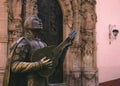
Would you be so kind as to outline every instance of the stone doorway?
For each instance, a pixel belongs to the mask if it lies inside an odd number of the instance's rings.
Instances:
[[[42,32],[41,32],[39,36],[41,36],[39,37],[49,45],[57,45],[62,42],[63,38],[63,28],[62,23],[63,25],[62,18],[63,20],[62,16],[62,12],[57,0],[37,0],[38,13],[38,17],[42,20],[43,24],[43,28],[44,28]],[[50,78],[49,82],[52,83],[62,83],[63,81],[63,65],[62,63],[64,62],[59,62],[62,64],[59,64],[57,68],[53,74]]]
[[[24,21],[28,16],[33,15],[37,15],[42,19],[44,23],[44,28],[49,31],[41,33],[42,35],[43,33],[46,37],[43,37],[42,40],[47,40],[45,41],[49,44],[47,45],[55,44],[57,45],[58,44],[67,37],[70,32],[74,29],[78,32],[73,44],[69,49],[66,55],[63,68],[61,68],[63,74],[63,78],[60,80],[61,84],[56,84],[56,86],[64,86],[66,83],[67,85],[66,86],[98,86],[98,74],[96,62],[96,35],[95,26],[97,18],[96,16],[95,9],[96,0],[25,0],[22,2],[19,1],[23,1],[22,0],[18,0],[18,2],[23,4],[20,7],[20,3],[17,7],[16,5],[18,4],[14,4],[12,3],[14,2],[9,2],[10,5],[13,4],[13,6],[18,8],[22,8],[22,12],[21,9],[19,9],[17,14],[14,14],[14,16],[17,16],[12,19],[9,17],[9,41],[15,40],[14,39],[14,33],[17,31],[18,38],[19,37],[18,33],[23,30],[22,25]],[[61,18],[56,19],[59,21],[55,22],[52,20],[55,20],[55,14],[59,15],[60,12]],[[56,9],[60,9],[59,11],[57,10],[44,8],[46,5],[49,7],[48,8],[52,7]],[[56,6],[54,1],[57,1],[58,7],[54,7]],[[55,34],[59,34],[54,38],[50,39],[50,38],[55,36]],[[46,12],[49,12],[51,13],[48,16]],[[59,82],[54,80],[50,82]],[[9,8],[11,12],[13,8]],[[20,19],[18,15],[22,15]],[[47,3],[50,1],[49,6]],[[12,15],[10,11],[9,16],[11,15]],[[59,28],[61,29],[56,29],[55,27]],[[49,37],[47,37],[47,35],[51,36]],[[13,9],[13,11],[16,10],[16,9]],[[15,27],[10,27],[10,26],[14,26]],[[55,86],[53,83],[52,86]],[[60,40],[57,39],[60,38]],[[15,1],[17,0],[12,0]],[[52,12],[49,11],[54,11]],[[46,21],[49,20],[48,22]]]

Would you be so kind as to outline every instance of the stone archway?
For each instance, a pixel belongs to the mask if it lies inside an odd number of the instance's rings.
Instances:
[[[94,0],[58,0],[60,6],[62,11],[63,17],[63,39],[65,39],[68,35],[70,32],[70,31],[74,29],[78,31],[77,36],[74,41],[72,46],[69,49],[67,53],[66,58],[64,62],[64,83],[68,84],[66,85],[69,86],[98,86],[98,82],[97,78],[98,78],[97,74],[96,55],[96,39],[95,28],[96,20],[95,5],[96,1]],[[11,7],[9,13],[9,39],[10,43],[16,38],[20,36],[15,33],[21,33],[23,29],[22,26],[23,21],[29,16],[32,15],[36,15],[38,14],[37,1],[38,0],[26,0],[26,2],[21,2],[21,0],[18,0],[17,4],[18,3],[24,3],[24,5],[16,4],[15,7],[16,5],[21,8],[24,6],[25,6],[24,12],[25,14],[24,19],[21,15],[19,19],[18,16],[18,15],[22,14],[20,8],[18,14],[15,14],[17,17],[11,17],[12,13],[14,13],[11,6],[13,6],[11,0],[9,0],[9,6]],[[57,85],[55,86],[60,86],[58,85]],[[12,0],[14,1],[16,0]],[[30,8],[32,9],[29,9]]]

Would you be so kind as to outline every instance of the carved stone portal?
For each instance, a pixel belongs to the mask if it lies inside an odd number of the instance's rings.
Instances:
[[[46,9],[41,11],[41,9],[42,5],[41,2],[43,3],[47,3],[47,0],[9,0],[8,3],[9,9],[8,14],[9,12],[9,47],[13,41],[21,36],[24,32],[23,23],[26,18],[31,15],[37,15],[40,17],[42,17],[45,25],[44,27],[49,28],[47,24],[45,24],[47,19],[43,19],[45,18],[43,13],[47,13],[44,15],[48,15],[49,17],[47,18],[51,18],[50,21],[52,18],[51,24],[50,22],[52,28],[49,31],[53,34],[56,30],[58,30],[58,32],[51,35],[55,36],[55,34],[62,34],[58,36],[57,35],[57,39],[62,38],[59,42],[55,41],[58,43],[63,39],[64,40],[68,35],[72,29],[76,29],[77,33],[78,32],[77,36],[74,41],[72,46],[69,49],[66,56],[63,66],[63,81],[61,84],[57,84],[53,83],[49,85],[52,86],[98,86],[98,72],[96,64],[96,35],[95,31],[96,19],[95,7],[96,1],[94,0],[58,0],[57,2],[60,7],[56,8],[56,5],[50,4],[53,5],[53,10],[51,11],[49,15],[48,12],[44,12],[46,11]],[[56,21],[58,22],[59,21],[58,19],[56,20],[54,16],[56,16],[58,12],[57,9],[61,10],[61,17],[60,24],[57,24]],[[49,4],[50,3],[56,3],[55,0],[50,0]],[[58,29],[56,29],[55,25],[53,24],[59,25]],[[45,35],[53,37],[49,34],[47,32]],[[54,44],[56,42],[52,42],[51,40],[50,44]]]

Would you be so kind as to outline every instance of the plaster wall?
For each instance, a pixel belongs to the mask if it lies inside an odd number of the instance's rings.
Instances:
[[[97,46],[97,64],[99,71],[99,81],[100,83],[103,82],[111,80],[120,78],[120,0],[96,0],[97,3],[96,6],[97,19],[96,30],[97,34],[96,32]],[[109,24],[113,25],[115,24],[119,31],[119,33],[116,40],[113,40],[111,44],[109,44]]]

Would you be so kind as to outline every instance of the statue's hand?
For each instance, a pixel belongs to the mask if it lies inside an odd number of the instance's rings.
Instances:
[[[53,61],[52,61],[46,57],[45,57],[40,60],[41,68],[44,67],[49,67],[47,68],[51,69],[53,65]]]

